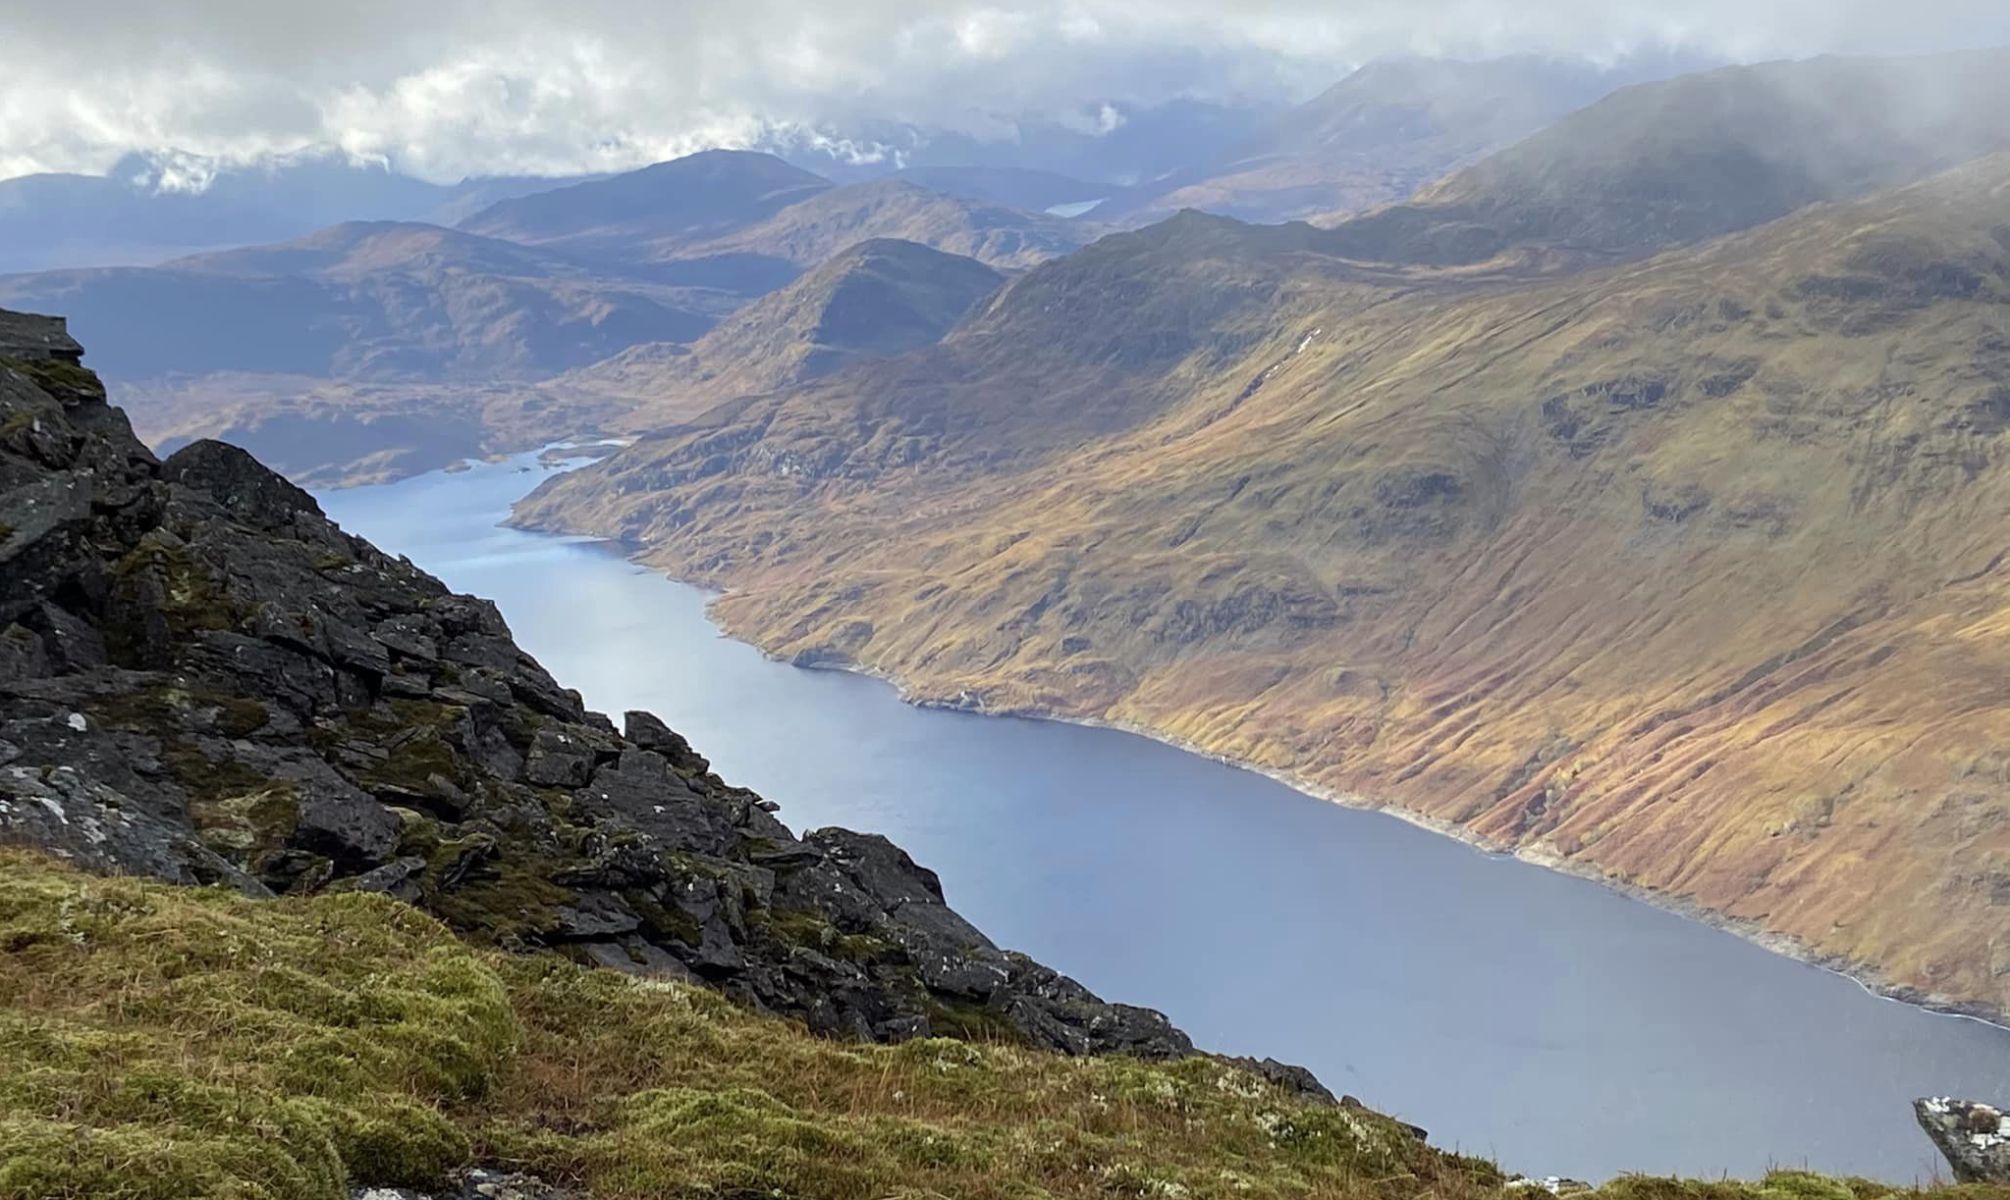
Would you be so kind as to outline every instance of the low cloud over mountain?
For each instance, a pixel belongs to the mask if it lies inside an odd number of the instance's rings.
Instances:
[[[270,5],[249,0],[173,0],[141,7],[86,0],[53,13],[17,3],[0,7],[0,41],[10,48],[8,77],[0,85],[0,177],[51,170],[103,172],[129,151],[176,149],[233,161],[323,144],[436,181],[496,173],[564,174],[630,168],[700,148],[830,140],[840,156],[879,156],[899,149],[870,138],[846,141],[865,118],[927,121],[968,135],[1010,139],[1031,116],[1092,134],[1122,126],[1128,110],[1178,97],[1282,103],[1306,98],[1357,63],[1392,54],[1576,53],[1602,59],[1669,46],[1729,58],[1950,47],[2010,38],[2010,12],[1990,0],[1928,0],[1900,7],[1863,0],[1696,0],[1675,13],[1649,0],[1437,0],[1332,4],[1283,0],[1227,8],[1194,0],[1024,0],[1018,3],[871,1],[832,7],[795,0],[747,0],[733,4],[586,0],[560,7],[524,0],[448,0],[421,6],[374,0],[327,6]]]

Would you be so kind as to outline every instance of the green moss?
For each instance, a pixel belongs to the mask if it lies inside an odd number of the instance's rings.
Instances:
[[[245,738],[268,725],[271,714],[263,703],[249,698],[204,690],[168,686],[109,694],[95,699],[88,708],[101,724],[167,738],[176,738],[191,730],[212,730],[230,739]]]
[[[349,738],[386,745],[387,757],[364,772],[364,782],[421,796],[441,794],[440,780],[459,790],[472,784],[469,774],[450,739],[466,711],[460,707],[421,700],[400,698],[374,709],[347,714],[337,728],[317,732],[316,742],[324,747]]]
[[[750,915],[750,920],[776,939],[786,944],[802,946],[832,957],[861,964],[881,960],[893,954],[895,948],[885,940],[868,935],[843,933],[815,911],[789,908],[758,909]]]
[[[702,943],[703,929],[694,918],[676,907],[660,903],[642,893],[624,894],[624,898],[633,910],[642,917],[645,929],[656,934],[666,935],[690,947],[697,947]]]
[[[1492,1165],[1434,1150],[1375,1113],[1309,1105],[1245,1070],[1213,1060],[1069,1059],[1016,1046],[930,1038],[887,1047],[834,1041],[744,1010],[712,991],[468,947],[430,917],[381,896],[351,894],[260,902],[233,893],[86,877],[37,855],[0,850],[0,1200],[343,1200],[354,1186],[436,1187],[451,1170],[472,1162],[512,1164],[599,1200],[730,1198],[1030,1200],[1055,1196],[1246,1197],[1258,1200],[1526,1200]],[[1754,1183],[1624,1177],[1595,1193],[1604,1200],[1883,1200],[1902,1191],[1863,1181],[1778,1172]],[[1924,1192],[1938,1200],[2010,1200],[2010,1189],[1963,1187]]]
[[[1000,1014],[982,1005],[956,1001],[931,1001],[926,1006],[932,1028],[938,1033],[974,1042],[1013,1045],[1025,1043],[1024,1035]]]
[[[12,853],[0,868],[0,1060],[0,1197],[104,1197],[110,1200],[199,1197],[341,1200],[351,1182],[431,1186],[469,1156],[469,1139],[443,1107],[480,1100],[514,1050],[520,1034],[499,979],[435,922],[382,897],[356,895],[256,904],[230,893],[175,890],[123,880],[90,880]]]
[[[55,360],[0,357],[0,365],[22,373],[49,395],[66,398],[93,398],[103,400],[106,395],[105,387],[93,371],[76,364]]]
[[[190,817],[205,845],[236,860],[255,865],[286,845],[300,821],[297,793],[289,784],[268,784],[240,794],[192,800],[189,806]]]
[[[166,620],[169,634],[177,640],[186,640],[203,631],[233,629],[240,623],[243,614],[218,588],[209,570],[185,548],[146,539],[112,566],[113,586],[131,588],[142,576],[152,576],[161,585],[160,610]],[[151,595],[141,598],[151,602]]]
[[[558,921],[558,909],[577,901],[577,894],[550,881],[558,865],[516,848],[493,856],[487,856],[460,881],[449,886],[442,880],[443,871],[466,855],[476,840],[493,843],[486,835],[473,835],[469,838],[440,842],[431,857],[425,884],[428,907],[459,931],[483,943],[515,948],[539,944]]]

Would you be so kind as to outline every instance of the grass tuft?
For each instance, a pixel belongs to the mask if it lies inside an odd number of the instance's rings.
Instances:
[[[599,1200],[771,1197],[830,1200],[952,1196],[972,1200],[1066,1196],[1468,1200],[1526,1196],[1489,1163],[1433,1150],[1374,1112],[1309,1105],[1244,1070],[1201,1057],[1175,1063],[1065,1058],[1009,1044],[923,1038],[894,1047],[837,1042],[744,1010],[712,991],[472,947],[417,910],[377,895],[343,894],[259,902],[228,892],[93,878],[24,851],[0,850],[0,1200],[344,1200],[353,1186],[440,1186],[457,1169],[480,1162],[522,1168]],[[1781,1172],[1754,1184],[1624,1177],[1603,1189],[1605,1200],[1881,1200],[1901,1193],[1874,1183]],[[2010,1189],[1942,1190],[1943,1200],[2010,1200]]]

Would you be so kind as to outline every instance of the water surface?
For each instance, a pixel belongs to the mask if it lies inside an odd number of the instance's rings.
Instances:
[[[835,824],[885,833],[942,875],[951,903],[996,939],[1071,973],[1107,997],[1160,1007],[1205,1047],[1306,1063],[1331,1087],[1429,1128],[1436,1144],[1499,1158],[1509,1169],[1598,1180],[1626,1170],[1714,1175],[1802,1165],[1905,1182],[1929,1178],[1939,1163],[1910,1118],[1909,1100],[1925,1093],[1997,1098],[2010,1090],[2010,1031],[1880,1000],[1849,981],[1586,882],[1478,851],[1389,817],[1319,802],[1263,777],[1119,731],[910,708],[876,680],[785,666],[716,633],[700,591],[647,573],[596,545],[497,528],[510,503],[545,474],[527,458],[323,496],[333,518],[464,590],[496,600],[521,643],[597,709],[649,708],[688,736],[725,776],[773,798],[796,829]]]

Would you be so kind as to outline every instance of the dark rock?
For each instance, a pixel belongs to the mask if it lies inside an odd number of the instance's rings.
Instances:
[[[427,865],[423,858],[407,857],[387,863],[364,874],[344,881],[342,885],[347,890],[385,894],[409,902],[416,901],[421,895],[421,877]]]
[[[1330,1103],[1340,1103],[1309,1069],[1299,1065],[1283,1063],[1268,1057],[1260,1059],[1238,1058],[1230,1060],[1277,1085],[1304,1097]],[[1427,1136],[1424,1130],[1410,1125],[1409,1130],[1422,1141]]]
[[[398,818],[366,794],[345,785],[336,788],[320,789],[300,800],[292,842],[302,849],[328,857],[348,871],[372,872],[389,858],[397,846],[400,829]]]
[[[632,710],[624,714],[624,729],[627,739],[644,749],[662,754],[676,770],[686,774],[707,774],[710,770],[709,761],[695,751],[683,736],[669,729],[660,719],[649,713]]]
[[[285,530],[297,516],[322,517],[321,510],[312,496],[265,467],[243,449],[210,439],[200,439],[185,446],[161,464],[161,478],[207,493],[239,520],[269,530]]]
[[[592,747],[576,736],[562,730],[546,728],[538,731],[524,768],[525,778],[533,785],[545,787],[580,787],[588,781],[594,757]]]
[[[0,358],[79,363],[84,349],[67,331],[67,322],[65,317],[23,313],[0,309]]]
[[[556,921],[550,932],[553,937],[566,940],[597,940],[632,932],[641,927],[642,919],[617,896],[606,893],[588,893],[577,904],[560,906],[556,913]]]
[[[1193,1047],[1160,1013],[1104,1002],[1072,979],[998,947],[946,905],[940,879],[883,837],[826,829],[797,839],[759,796],[723,782],[688,741],[648,713],[626,713],[624,737],[515,645],[499,611],[336,529],[308,495],[230,446],[200,441],[157,464],[81,368],[53,383],[21,371],[0,371],[0,428],[33,433],[0,441],[0,757],[0,840],[39,844],[86,867],[235,887],[254,895],[352,889],[389,894],[434,912],[469,936],[513,948],[547,947],[616,969],[705,981],[746,1003],[835,1035],[897,1040],[936,1032],[1002,1036],[1075,1054],[1190,1055]],[[1300,1091],[1317,1085],[1273,1064],[1258,1069]]]
[[[1919,1124],[1949,1163],[1958,1183],[2010,1183],[2010,1117],[1992,1105],[1943,1097],[1916,1099],[1913,1109]]]

